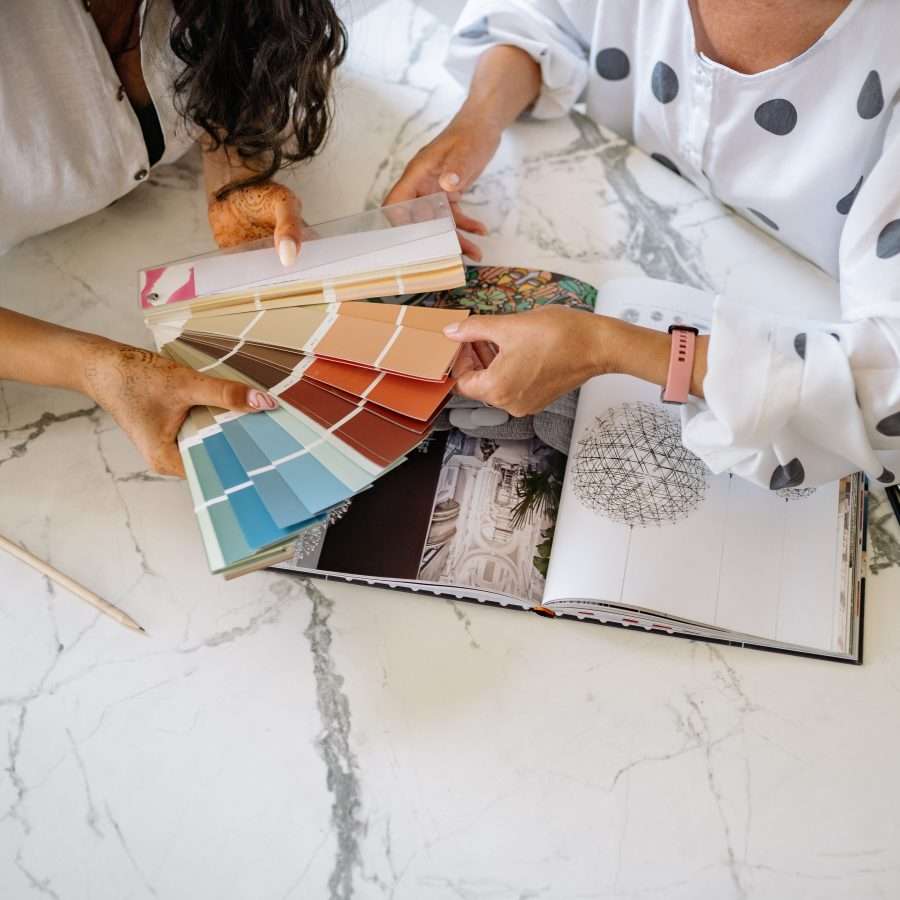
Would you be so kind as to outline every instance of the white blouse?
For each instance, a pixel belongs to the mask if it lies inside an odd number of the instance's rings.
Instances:
[[[148,177],[150,166],[141,127],[117,75],[108,52],[84,0],[59,0],[51,3],[32,0],[4,0],[0,28],[0,148],[4,170],[0,185],[0,254],[24,239],[93,213],[129,192]],[[165,141],[165,152],[158,164],[173,162],[194,143],[173,103],[173,82],[180,65],[168,45],[172,9],[170,0],[154,0],[142,10],[141,57],[145,81],[156,108]]]
[[[900,474],[900,116],[896,113],[900,87],[900,4],[894,0],[854,0],[815,44],[793,60],[755,75],[742,75],[697,53],[688,0],[470,0],[457,24],[448,59],[450,71],[467,80],[479,55],[490,45],[507,44],[525,49],[541,66],[543,87],[531,114],[543,119],[566,114],[578,100],[585,102],[588,114],[727,204],[840,281],[842,320],[803,330],[721,295],[715,301],[704,402],[685,408],[683,442],[716,472],[729,470],[772,489],[824,483],[860,469],[886,484]]]

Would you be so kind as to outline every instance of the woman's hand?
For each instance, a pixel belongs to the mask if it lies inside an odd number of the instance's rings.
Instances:
[[[456,391],[462,395],[505,410],[513,416],[524,416],[543,410],[556,399],[596,375],[617,373],[628,375],[662,386],[667,379],[671,340],[667,333],[634,325],[615,318],[592,314],[562,306],[546,306],[523,313],[495,316],[475,316],[449,326],[443,331],[447,337],[465,344],[451,374],[457,378]],[[706,376],[709,336],[697,338],[690,394],[703,398],[703,381]]]
[[[548,306],[522,313],[496,316],[475,316],[448,327],[444,332],[447,337],[466,344],[454,369],[458,393],[505,410],[513,416],[524,416],[540,411],[561,395],[579,386],[591,377],[610,370],[612,353],[605,334],[606,318],[561,306]]]
[[[152,470],[160,474],[184,477],[184,469],[176,441],[178,432],[192,405],[207,405],[240,412],[249,412],[276,408],[277,400],[264,392],[236,382],[210,377],[177,364],[149,351],[89,337],[80,347],[84,355],[83,390],[110,414],[135,444]]]
[[[295,262],[301,243],[301,231],[303,224],[301,216],[301,201],[290,188],[272,181],[236,189],[219,199],[210,196],[208,207],[208,218],[214,238],[221,248],[230,247],[272,235],[282,265],[289,266]]]
[[[478,120],[477,116],[464,108],[438,136],[419,151],[406,167],[402,175],[385,199],[384,205],[402,202],[441,191],[448,193],[456,223],[461,232],[484,235],[487,231],[483,223],[463,213],[459,205],[461,194],[472,185],[494,155],[499,145],[502,131]],[[476,260],[480,260],[482,255],[477,245],[460,233],[459,238],[462,252]]]
[[[489,47],[481,56],[472,80],[468,97],[459,112],[445,129],[413,158],[385,200],[385,205],[413,199],[440,191],[448,193],[457,225],[464,232],[483,235],[487,233],[484,224],[462,213],[459,204],[461,194],[473,184],[496,153],[503,132],[538,95],[541,83],[541,68],[524,50],[506,45]],[[478,261],[483,255],[472,241],[460,233],[460,245],[465,254]]]

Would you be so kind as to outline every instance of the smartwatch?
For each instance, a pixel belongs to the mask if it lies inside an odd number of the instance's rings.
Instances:
[[[696,340],[699,333],[698,329],[690,326],[674,324],[667,329],[672,338],[668,372],[665,385],[661,393],[661,402],[669,404],[685,404],[689,398],[694,363]]]

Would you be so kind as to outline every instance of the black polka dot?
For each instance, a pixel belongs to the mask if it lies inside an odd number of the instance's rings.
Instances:
[[[887,224],[880,233],[877,240],[876,251],[878,257],[882,259],[888,259],[900,253],[900,219],[895,219]]]
[[[459,32],[459,37],[468,40],[476,41],[485,39],[489,34],[489,28],[488,17],[484,16],[478,20]]]
[[[667,168],[677,175],[681,175],[680,169],[678,167],[672,160],[660,153],[652,153],[651,158]]]
[[[895,474],[891,471],[885,468],[884,468],[880,476],[879,475],[877,480],[882,483],[887,484],[893,483],[896,479]]]
[[[797,487],[802,484],[805,478],[805,473],[803,465],[797,457],[783,465],[778,466],[774,471],[770,480],[770,490],[776,490]]]
[[[771,229],[775,231],[779,231],[779,227],[771,218],[756,210],[748,207],[748,211],[756,217]]]
[[[836,207],[837,211],[843,215],[847,215],[851,209],[863,182],[862,175],[852,190],[837,202]]]
[[[891,437],[900,437],[900,411],[883,419],[877,423],[876,428],[881,434]]]
[[[884,107],[884,98],[880,76],[877,71],[871,70],[865,80],[858,97],[857,106],[858,114],[864,119],[872,119],[879,115]]]
[[[675,99],[679,90],[679,81],[676,73],[669,65],[659,60],[653,70],[651,80],[651,88],[654,95],[660,103],[666,104]]]
[[[806,333],[800,333],[795,336],[793,344],[796,352],[803,359],[805,359],[807,342],[807,337]]]
[[[630,63],[627,54],[619,48],[610,47],[599,51],[595,60],[596,71],[602,78],[615,81],[627,78],[630,73]]]
[[[764,102],[756,110],[754,116],[755,120],[759,126],[773,134],[782,136],[791,132],[797,124],[798,114],[794,105],[786,99],[780,98]]]

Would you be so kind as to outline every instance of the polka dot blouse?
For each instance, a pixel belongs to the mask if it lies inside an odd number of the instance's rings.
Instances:
[[[817,43],[793,60],[756,75],[743,75],[696,53],[688,0],[469,0],[456,28],[448,59],[449,70],[461,78],[469,77],[479,55],[490,45],[509,44],[523,48],[541,65],[543,88],[531,114],[539,119],[561,116],[582,100],[589,115],[643,149],[660,163],[690,179],[839,280],[843,319],[803,331],[721,295],[715,302],[704,403],[686,409],[683,441],[716,472],[729,470],[772,489],[824,483],[860,469],[885,484],[900,474],[900,115],[895,111],[900,93],[900,4],[893,0],[853,0]]]

